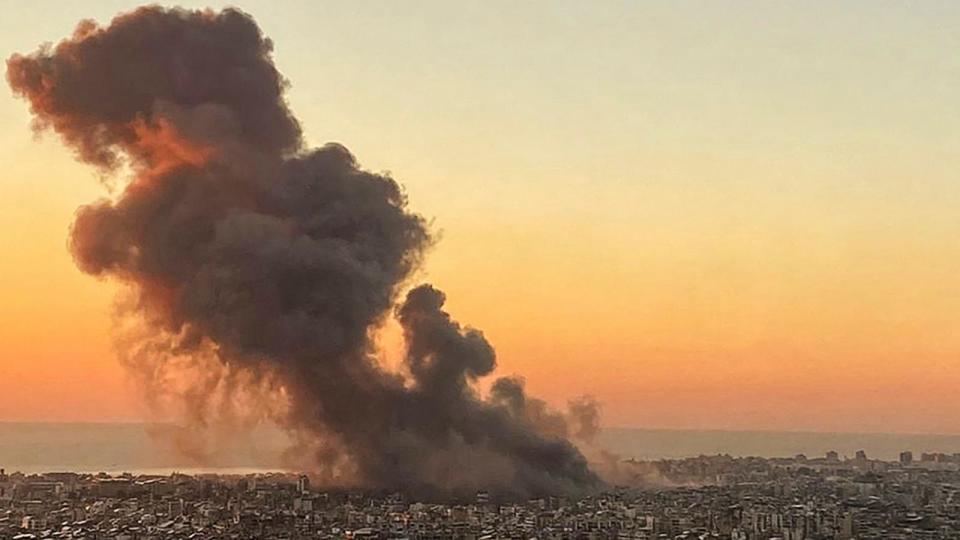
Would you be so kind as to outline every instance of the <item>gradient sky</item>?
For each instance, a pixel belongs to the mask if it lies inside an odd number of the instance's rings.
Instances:
[[[443,239],[431,253],[422,275],[447,292],[453,316],[483,330],[498,349],[501,373],[522,373],[532,391],[561,406],[568,396],[591,393],[603,401],[606,424],[643,427],[960,433],[960,182],[960,4],[953,2],[633,2],[238,2],[275,42],[275,62],[290,81],[289,99],[312,144],[341,141],[370,169],[390,172],[407,187],[413,208],[432,218]],[[138,420],[146,415],[110,348],[112,285],[80,274],[64,247],[75,207],[106,194],[93,171],[76,163],[54,135],[33,138],[26,105],[0,90],[0,405],[0,420]],[[105,22],[132,2],[0,1],[0,56],[68,36],[82,17]]]

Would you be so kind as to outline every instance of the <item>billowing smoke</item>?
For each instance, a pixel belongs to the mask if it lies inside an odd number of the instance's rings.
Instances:
[[[527,396],[519,379],[500,379],[486,399],[479,396],[475,382],[495,370],[495,351],[479,331],[462,327],[444,311],[444,294],[427,284],[400,296],[432,240],[424,218],[410,211],[402,188],[390,177],[365,171],[346,148],[336,144],[306,150],[299,125],[284,102],[285,81],[271,60],[272,45],[249,16],[232,8],[219,12],[146,7],[118,17],[105,29],[83,21],[71,38],[28,55],[15,55],[6,62],[10,87],[29,101],[38,129],[52,128],[86,162],[109,174],[129,170],[132,177],[117,195],[79,208],[69,241],[77,264],[86,273],[115,279],[133,290],[133,311],[150,330],[134,345],[127,363],[158,393],[172,379],[157,374],[185,357],[206,374],[205,383],[189,394],[192,410],[202,412],[210,395],[225,392],[229,403],[243,386],[245,397],[279,393],[287,405],[275,415],[309,447],[317,467],[344,481],[370,487],[436,493],[464,493],[480,488],[516,495],[581,492],[599,484],[570,437],[590,438],[596,427],[596,406],[579,401],[570,409],[576,422]],[[397,371],[384,369],[374,356],[371,332],[392,315],[400,322],[408,346],[403,368]]]

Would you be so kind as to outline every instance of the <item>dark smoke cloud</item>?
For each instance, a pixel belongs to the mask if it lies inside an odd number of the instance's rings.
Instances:
[[[78,266],[89,274],[117,279],[134,290],[134,310],[149,328],[127,363],[157,390],[168,382],[156,374],[179,358],[201,358],[193,367],[214,363],[202,387],[232,395],[237,380],[279,388],[287,404],[280,418],[331,477],[369,487],[436,493],[466,493],[479,487],[513,495],[579,492],[599,485],[569,437],[590,438],[596,427],[596,406],[591,402],[574,402],[568,417],[527,396],[519,379],[499,379],[487,400],[478,396],[474,382],[495,370],[495,351],[479,331],[462,327],[443,310],[445,295],[427,284],[413,289],[397,307],[398,295],[433,240],[422,217],[408,210],[404,192],[392,178],[362,170],[347,148],[334,144],[308,151],[283,95],[285,82],[271,61],[272,46],[249,16],[232,8],[219,12],[146,7],[118,17],[106,29],[84,21],[70,39],[28,55],[15,55],[6,62],[10,87],[29,101],[38,129],[53,129],[87,163],[109,173],[128,165],[134,176],[117,197],[95,202],[79,209],[69,241]],[[402,374],[383,369],[373,356],[371,332],[393,313],[402,326],[408,347]],[[188,397],[201,402],[209,392],[193,392]],[[202,414],[205,404],[191,405]]]

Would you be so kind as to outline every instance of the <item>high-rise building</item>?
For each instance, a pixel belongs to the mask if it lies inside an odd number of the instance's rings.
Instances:
[[[0,501],[7,501],[11,500],[13,496],[13,492],[12,485],[4,469],[0,468]]]
[[[911,451],[905,451],[900,453],[899,460],[900,464],[905,465],[910,465],[913,460],[913,455]]]
[[[307,494],[310,490],[310,484],[309,477],[305,475],[300,475],[297,482],[297,491],[302,494]]]

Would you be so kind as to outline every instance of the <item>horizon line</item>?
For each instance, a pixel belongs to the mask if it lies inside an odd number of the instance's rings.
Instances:
[[[669,427],[652,427],[612,425],[600,427],[601,431],[617,430],[628,431],[688,433],[706,433],[767,434],[830,435],[895,436],[960,437],[960,433],[910,432],[892,431],[888,432],[874,431],[821,431],[813,429],[771,429],[767,428],[747,429]],[[85,425],[144,426],[152,425],[159,426],[178,426],[177,422],[165,421],[127,420],[41,420],[0,420],[0,425],[74,425],[81,426]],[[282,427],[265,421],[262,425],[282,429]]]

